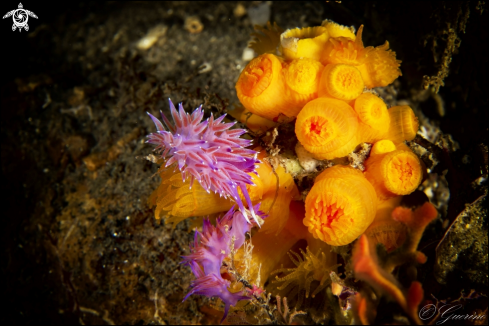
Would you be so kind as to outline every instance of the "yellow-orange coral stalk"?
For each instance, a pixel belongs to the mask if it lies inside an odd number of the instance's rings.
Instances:
[[[289,205],[291,201],[299,197],[299,192],[291,175],[285,171],[285,170],[282,166],[278,166],[275,170],[276,175],[271,171],[269,175],[271,179],[270,185],[266,193],[265,192],[261,201],[261,210],[269,214],[264,224],[262,225],[261,232],[264,232],[277,234],[281,232],[289,217]],[[277,185],[277,176],[278,178],[278,188]]]
[[[365,176],[374,187],[380,200],[384,200],[399,195],[406,195],[411,193],[418,187],[422,180],[423,176],[423,166],[416,154],[409,150],[396,150],[391,152],[372,156],[365,161]]]
[[[319,82],[320,77],[324,67],[320,62],[306,58],[301,59],[295,59],[286,65],[283,70],[286,87],[286,93],[284,94],[289,105],[286,111],[282,112],[287,116],[297,116],[297,115],[306,103],[317,97]]]
[[[228,114],[240,122],[244,124],[253,132],[261,134],[274,127],[277,126],[277,123],[270,120],[254,114],[245,108],[241,106],[228,111]]]
[[[389,129],[385,137],[390,140],[396,145],[406,140],[409,141],[415,138],[417,132],[419,127],[419,122],[412,109],[408,106],[396,106],[389,109],[388,111],[390,118],[390,124]]]
[[[295,128],[296,135],[300,143],[310,152],[322,159],[331,159],[344,156],[351,152],[358,144],[356,137],[359,123],[357,116],[352,108],[347,104],[340,100],[329,98],[318,98],[306,104],[297,117]]]
[[[354,66],[343,64],[329,64],[324,69],[322,73],[319,85],[318,94],[319,97],[334,97],[346,101],[350,101],[356,99],[364,91],[364,83],[359,70]]]
[[[172,223],[174,228],[180,222],[191,216],[203,216],[229,210],[235,203],[214,193],[208,193],[199,183],[195,183],[191,189],[189,187],[189,181],[183,182],[181,174],[179,170],[175,171],[171,167],[167,169],[160,169],[160,176],[162,180],[158,188],[153,192],[148,201],[151,206],[155,206],[155,218],[158,219],[165,217],[165,222]]]
[[[290,210],[290,217],[280,234],[276,235],[265,232],[261,229],[251,238],[251,242],[254,247],[252,255],[253,259],[246,262],[244,248],[240,248],[235,256],[236,266],[242,276],[246,269],[246,264],[248,264],[248,268],[247,272],[249,276],[249,280],[262,288],[273,270],[277,269],[277,265],[297,241],[305,238],[307,234],[307,230],[302,223],[304,216],[304,206],[303,202],[293,201],[287,209]]]
[[[314,185],[306,198],[306,216],[303,223],[314,236],[331,245],[338,246],[350,243],[363,233],[373,220],[375,215],[377,205],[377,201],[374,189],[365,178],[361,172],[350,167],[335,166],[326,170],[317,177]]]
[[[382,140],[380,140],[374,143],[372,147],[370,152],[370,156],[371,156],[388,153],[393,151],[397,149],[395,144],[391,141],[386,139]]]
[[[329,38],[328,30],[324,27],[307,27],[301,28],[290,29],[281,34],[281,42],[282,52],[285,59],[288,60],[300,58],[310,58],[319,61],[322,52],[325,45]]]
[[[386,105],[382,99],[371,93],[363,93],[354,101],[354,110],[358,115],[361,122],[359,127],[360,131],[360,139],[364,142],[371,142],[379,140],[388,132],[390,123],[390,117]]]
[[[281,112],[289,106],[284,97],[285,91],[285,85],[282,70],[282,61],[276,56],[272,54],[263,54],[252,60],[241,73],[236,85],[237,96],[246,109],[255,114],[271,120],[278,117]]]

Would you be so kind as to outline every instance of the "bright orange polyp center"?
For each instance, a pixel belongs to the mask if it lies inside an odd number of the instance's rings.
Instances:
[[[304,137],[307,141],[307,145],[312,146],[320,146],[330,141],[336,134],[335,130],[331,122],[327,119],[323,117],[319,116],[313,116],[305,121],[304,126],[302,130]]]
[[[271,82],[272,78],[272,62],[267,58],[260,58],[260,59],[252,61],[245,69],[244,73],[238,82],[240,88],[242,92],[245,96],[254,97],[258,96],[263,93],[264,90],[267,89]]]
[[[382,115],[382,108],[376,105],[373,105],[371,109],[371,116],[375,119],[379,119]]]
[[[408,194],[414,191],[418,187],[422,176],[421,165],[414,153],[405,152],[396,155],[386,163],[386,178],[385,185],[393,193],[401,195]]]
[[[321,201],[315,203],[313,210],[313,215],[317,217],[319,220],[322,228],[332,228],[332,223],[338,221],[344,217],[345,213],[342,207],[338,207],[337,203],[329,204]]]

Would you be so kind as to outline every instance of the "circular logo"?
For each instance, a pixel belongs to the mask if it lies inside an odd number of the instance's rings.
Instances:
[[[18,26],[18,27],[22,27],[27,23],[28,17],[27,13],[24,11],[26,10],[18,9],[13,16],[13,18],[14,24]]]
[[[435,315],[436,311],[437,310],[435,305],[433,304],[430,304],[426,305],[420,310],[418,315],[421,320],[425,320],[429,319]]]

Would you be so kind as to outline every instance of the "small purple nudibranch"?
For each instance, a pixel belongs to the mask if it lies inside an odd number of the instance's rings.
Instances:
[[[256,173],[255,164],[259,163],[256,151],[244,148],[251,145],[251,141],[239,137],[247,131],[243,129],[229,129],[236,123],[222,123],[225,114],[215,120],[213,116],[202,122],[203,112],[202,105],[195,109],[191,115],[185,112],[180,102],[178,112],[169,98],[170,111],[175,124],[171,123],[160,110],[164,126],[159,120],[149,113],[148,114],[155,124],[157,132],[149,134],[147,142],[156,145],[155,150],[162,151],[162,158],[167,160],[165,167],[177,163],[184,181],[189,177],[191,189],[195,178],[205,190],[217,193],[226,198],[231,197],[236,203],[248,222],[247,212],[239,195],[238,189],[240,189],[248,205],[250,213],[259,226],[250,197],[246,188],[246,184],[253,184],[251,177],[248,173]]]
[[[225,303],[225,312],[221,322],[225,319],[229,310],[230,306],[235,306],[239,300],[247,300],[251,297],[241,292],[233,293],[228,290],[231,282],[221,277],[221,269],[223,260],[230,255],[232,246],[234,251],[238,249],[245,243],[245,234],[251,230],[252,224],[248,222],[242,212],[236,212],[233,206],[221,219],[216,219],[216,226],[212,225],[209,220],[204,220],[202,232],[195,231],[194,243],[191,247],[191,254],[183,257],[184,259],[183,264],[190,266],[193,273],[196,278],[191,284],[191,289],[184,299],[185,301],[191,294],[198,294],[210,297],[218,297]],[[253,209],[261,218],[265,218],[265,214],[259,210],[261,204],[256,204]]]

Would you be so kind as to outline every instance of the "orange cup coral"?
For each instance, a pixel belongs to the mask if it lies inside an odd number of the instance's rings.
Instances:
[[[331,159],[344,156],[351,152],[358,144],[357,134],[359,121],[353,109],[346,103],[340,100],[329,98],[318,98],[306,104],[298,116],[295,127],[295,132],[298,139],[305,149],[314,154],[317,158],[324,159]]]
[[[330,64],[325,67],[321,76],[318,92],[318,97],[329,96],[346,101],[350,101],[356,99],[364,91],[364,83],[360,71],[354,66],[343,64]]]
[[[271,120],[279,116],[280,112],[289,105],[285,100],[285,87],[282,70],[282,60],[272,54],[264,54],[252,60],[241,73],[236,84],[237,95],[240,101],[249,111],[253,113]]]
[[[398,150],[383,154],[373,155],[365,161],[365,176],[374,187],[380,200],[384,200],[399,195],[406,195],[411,193],[417,189],[423,178],[423,166],[416,154],[409,150],[396,149]]]
[[[389,85],[402,74],[399,68],[401,61],[396,59],[396,53],[389,49],[389,43],[387,40],[384,45],[376,47],[371,51],[365,54],[364,64],[358,67],[364,79],[365,84],[368,88],[381,87]]]
[[[320,61],[324,64],[337,64],[342,63],[356,66],[360,72],[367,88],[381,87],[389,85],[402,74],[399,68],[401,61],[396,60],[395,52],[389,49],[389,43],[387,42],[383,45],[375,48],[370,46],[365,48],[362,41],[363,25],[358,29],[358,31],[355,39],[350,36],[330,37],[329,41],[324,48]],[[347,32],[342,34],[348,34]]]
[[[190,189],[188,180],[182,180],[182,176],[179,170],[175,171],[170,168],[165,169],[163,167],[159,172],[162,181],[158,188],[153,192],[148,201],[151,206],[155,206],[155,218],[158,219],[164,217],[166,223],[172,223],[174,228],[180,222],[192,216],[203,216],[229,210],[235,203],[230,200],[213,193],[209,192],[198,183],[194,183],[193,187]],[[255,192],[254,197],[258,194]]]
[[[365,54],[374,49],[372,47],[364,48],[362,40],[363,24],[359,29],[356,36],[341,35],[340,37],[332,37],[326,45],[322,54],[320,61],[324,64],[347,64],[357,66],[364,64]],[[342,33],[346,35],[350,33]]]
[[[386,105],[382,99],[371,93],[363,93],[355,100],[354,107],[355,112],[357,113],[360,119],[361,123],[359,127],[360,131],[360,139],[364,142],[372,142],[381,139],[384,134],[386,134],[389,129],[390,121],[390,117]]]
[[[377,205],[377,200],[374,188],[366,179],[361,172],[350,167],[342,166],[335,166],[326,170],[317,177],[314,185],[306,198],[306,215],[303,222],[314,237],[334,246],[339,246],[349,244],[362,234],[373,221]]]
[[[324,67],[320,62],[306,58],[302,58],[300,59],[294,59],[284,67],[283,71],[286,87],[286,92],[285,96],[287,101],[290,105],[287,110],[282,113],[288,116],[296,116],[298,114],[305,104],[318,96],[318,89],[320,77]]]
[[[325,45],[329,38],[328,30],[324,27],[319,26],[317,27],[310,27],[290,29],[281,34],[281,44],[283,56],[287,60],[302,58],[310,58],[319,61],[322,52]]]
[[[389,128],[386,138],[392,141],[396,145],[406,140],[409,141],[415,138],[417,132],[419,127],[419,122],[412,109],[408,106],[395,106],[388,110],[391,122]]]

